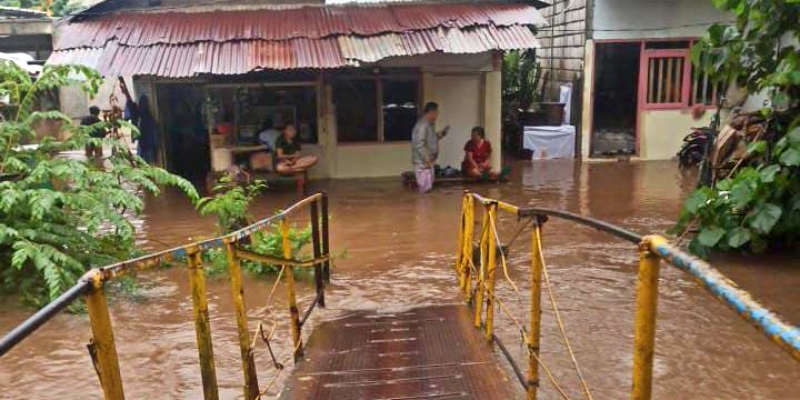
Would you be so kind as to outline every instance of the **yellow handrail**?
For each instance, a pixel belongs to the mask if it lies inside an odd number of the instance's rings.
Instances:
[[[295,291],[293,267],[314,267],[317,296],[306,312],[306,317],[317,303],[324,308],[324,282],[329,275],[328,199],[325,193],[315,193],[291,205],[280,213],[223,236],[181,246],[90,270],[67,292],[35,314],[0,340],[0,357],[71,303],[85,294],[92,334],[89,348],[106,400],[124,400],[124,392],[105,291],[105,282],[133,270],[143,270],[180,258],[187,259],[202,381],[205,400],[215,400],[219,398],[205,285],[205,276],[200,256],[203,251],[222,247],[226,250],[241,353],[244,397],[249,400],[255,399],[260,395],[243,293],[240,259],[244,258],[260,262],[280,264],[286,272],[283,276],[286,282],[291,332],[294,345],[293,355],[296,361],[303,351],[302,328]],[[314,259],[306,261],[292,259],[288,216],[304,207],[310,210]],[[263,230],[279,221],[283,258],[277,258],[243,249],[238,244],[255,233]]]
[[[462,221],[460,229],[456,263],[459,285],[475,308],[475,328],[484,328],[489,341],[499,340],[493,334],[493,305],[496,299],[494,291],[495,269],[495,240],[490,239],[497,235],[496,216],[497,209],[533,220],[531,264],[530,313],[530,328],[524,338],[529,354],[527,377],[518,372],[518,379],[526,387],[528,400],[536,400],[539,383],[541,313],[542,275],[546,272],[541,249],[542,244],[541,225],[550,217],[565,219],[600,230],[637,245],[640,258],[636,296],[636,309],[633,357],[633,383],[631,399],[646,400],[652,398],[652,378],[660,260],[664,261],[692,275],[704,287],[767,335],[796,359],[800,361],[800,329],[786,322],[775,313],[765,308],[708,264],[670,245],[666,239],[657,235],[643,237],[626,230],[601,221],[566,212],[546,209],[524,209],[511,204],[488,198],[466,191],[462,203]],[[476,271],[471,269],[475,210],[477,204],[484,208],[479,247],[481,253],[480,264]],[[575,362],[576,370],[584,386],[584,392],[591,400],[591,394]],[[520,371],[514,360],[507,355],[515,371]],[[487,306],[485,319],[481,319],[484,302]],[[554,379],[547,368],[542,364],[550,379]],[[475,295],[470,287],[475,279]],[[560,388],[554,380],[555,387]]]

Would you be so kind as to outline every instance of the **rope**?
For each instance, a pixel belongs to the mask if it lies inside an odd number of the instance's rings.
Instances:
[[[260,399],[268,392],[270,388],[274,385],[278,378],[285,369],[286,368],[280,368],[272,377],[265,388],[259,392],[259,394],[256,399]],[[283,358],[282,362],[279,364],[283,365],[290,360],[302,345],[302,340],[296,344],[290,354]]]
[[[528,352],[535,358],[537,362],[543,369],[548,377],[550,381],[559,393],[562,399],[571,400],[570,398],[557,382],[549,369],[534,351],[528,348]]]
[[[526,346],[528,353],[533,355],[539,365],[543,368],[551,383],[559,393],[562,399],[571,400],[570,398],[558,383],[548,367],[530,347]],[[496,296],[497,295],[492,294],[492,298],[497,302],[504,314],[506,314],[516,325],[523,337],[527,337],[527,331],[522,323],[521,324],[505,306],[501,299]],[[471,268],[474,273],[477,273],[477,269],[471,259],[469,263]],[[477,285],[485,289],[485,282],[477,282]],[[529,345],[529,341],[526,339],[522,342]]]
[[[543,255],[543,252],[540,240],[536,240],[536,244],[539,256],[542,263],[542,272],[545,284],[551,301],[551,305],[553,309],[560,332],[564,340],[564,343],[567,349],[574,367],[580,380],[586,396],[590,400],[594,400],[590,390],[580,368],[569,341],[563,321],[561,317],[554,293],[551,287],[548,271]]]
[[[497,249],[499,250],[501,257],[501,262],[506,280],[508,281],[512,288],[518,296],[520,296],[520,292],[517,286],[509,276],[508,269],[505,256],[499,236],[497,232],[497,228],[494,219],[490,213],[489,215],[489,219],[492,230],[493,236],[496,242]]]
[[[548,272],[544,260],[541,242],[537,240],[537,245],[542,265],[542,273],[559,329],[573,365],[580,380],[584,392],[588,400],[594,400],[590,390],[578,363],[568,337],[553,290],[551,286]],[[528,335],[524,326],[511,312],[502,300],[494,293],[489,294],[486,283],[479,278],[479,272],[472,259],[468,257],[467,264],[461,263],[461,271],[468,266],[476,277],[476,290],[484,290],[499,306],[501,310],[516,326],[524,339]],[[500,253],[504,276],[516,294],[521,297],[519,289],[510,277],[505,254],[502,247],[497,228],[495,218],[489,213],[489,226],[484,226],[481,234],[481,238],[486,233],[486,229],[491,227],[490,231],[496,243]],[[539,365],[541,365],[548,378],[559,393],[562,399],[571,399],[557,382],[549,369],[531,348],[527,345],[529,354],[533,355]],[[509,245],[513,242],[528,225],[527,222],[517,231]],[[529,345],[527,340],[522,341]]]

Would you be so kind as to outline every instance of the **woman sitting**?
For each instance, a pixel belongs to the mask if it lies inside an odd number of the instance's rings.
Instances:
[[[466,144],[464,148],[465,153],[465,157],[462,163],[462,172],[465,177],[476,178],[494,178],[498,174],[491,172],[490,162],[490,158],[492,150],[490,142],[485,139],[485,130],[481,127],[474,127],[471,132],[471,139]]]
[[[297,137],[297,130],[294,124],[290,123],[284,127],[283,132],[275,141],[275,147],[277,163],[276,166],[276,171],[281,174],[289,175],[298,173],[302,173],[317,163],[319,157],[312,155],[301,155],[300,151],[301,149],[300,141]]]

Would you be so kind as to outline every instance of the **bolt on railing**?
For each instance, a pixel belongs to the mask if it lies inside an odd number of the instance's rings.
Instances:
[[[330,262],[328,228],[328,196],[324,193],[317,193],[296,202],[280,213],[224,236],[182,246],[88,271],[74,286],[0,339],[0,357],[6,353],[71,303],[85,295],[92,336],[88,347],[106,400],[121,400],[125,399],[115,341],[105,291],[105,283],[129,271],[143,270],[183,257],[187,260],[203,390],[205,400],[219,399],[203,267],[200,253],[215,248],[225,248],[238,333],[243,377],[243,392],[246,399],[251,400],[262,396],[259,388],[245,304],[242,280],[241,259],[277,265],[281,264],[286,285],[294,359],[298,360],[303,353],[302,326],[316,305],[324,306],[324,282],[330,278]],[[305,206],[310,208],[313,259],[305,261],[294,260],[289,237],[289,215]],[[283,258],[277,258],[244,249],[238,245],[255,233],[265,230],[277,221],[280,227]],[[297,304],[293,267],[314,267],[316,297],[301,319]]]
[[[800,360],[800,328],[787,323],[778,315],[762,306],[722,274],[705,262],[687,254],[672,245],[663,237],[654,235],[644,237],[602,221],[567,212],[539,208],[523,209],[504,202],[486,198],[467,191],[462,200],[462,210],[455,267],[459,285],[474,308],[474,326],[483,330],[490,343],[496,343],[511,365],[518,379],[525,389],[529,400],[536,400],[539,383],[539,366],[541,365],[558,391],[564,394],[540,358],[542,276],[546,269],[542,252],[542,226],[550,216],[570,221],[599,230],[638,245],[639,263],[636,297],[631,400],[648,400],[652,398],[653,375],[653,363],[655,343],[659,273],[662,260],[688,273],[705,288],[768,336],[774,342],[789,352],[796,360]],[[498,209],[523,219],[527,218],[532,220],[530,288],[530,320],[527,328],[509,313],[495,293],[497,247],[500,243],[496,225]],[[499,305],[521,329],[528,352],[528,373],[524,374],[506,348],[493,332],[495,305]],[[480,255],[479,266],[474,265],[473,256],[475,245],[475,208],[483,208],[483,217],[477,245]],[[572,353],[575,368],[588,398],[593,398]],[[558,311],[554,304],[555,313],[558,319]],[[564,343],[568,343],[564,330]]]

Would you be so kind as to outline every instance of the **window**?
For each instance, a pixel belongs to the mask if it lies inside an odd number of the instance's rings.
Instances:
[[[418,90],[419,84],[417,80],[389,80],[385,79],[381,81],[383,97],[383,105],[384,141],[410,141],[412,131],[418,117],[418,99],[419,95]]]
[[[720,92],[725,90],[725,88],[721,82],[713,82],[710,78],[707,73],[699,73],[692,67],[692,78],[693,76],[690,100],[690,106],[699,105],[712,106],[716,106],[718,98]]]
[[[376,141],[378,137],[377,102],[377,86],[375,81],[370,79],[348,79],[338,81],[333,84],[333,93],[336,110],[338,141],[343,142]]]
[[[338,142],[389,142],[410,140],[413,127],[418,117],[420,91],[418,77],[414,74],[382,74],[384,75],[346,77],[335,80],[333,84],[333,96],[336,111]]]
[[[250,84],[233,85],[221,84],[208,87],[208,94],[212,107],[212,117],[215,125],[227,125],[233,130],[236,142],[242,144],[256,142],[260,132],[269,129],[281,130],[286,124],[293,123],[298,131],[298,136],[303,143],[318,143],[317,114],[317,88],[311,84],[299,86],[281,86]]]
[[[646,104],[651,105],[669,106],[672,105],[682,105],[684,101],[684,80],[688,63],[688,51],[684,50],[657,50],[655,51],[645,50],[645,66],[647,70]]]
[[[701,74],[696,72],[691,62],[690,53],[691,41],[671,41],[643,42],[642,49],[641,80],[640,99],[644,109],[679,109],[699,105],[712,106],[716,105],[717,94],[722,86],[711,81],[707,74]]]

